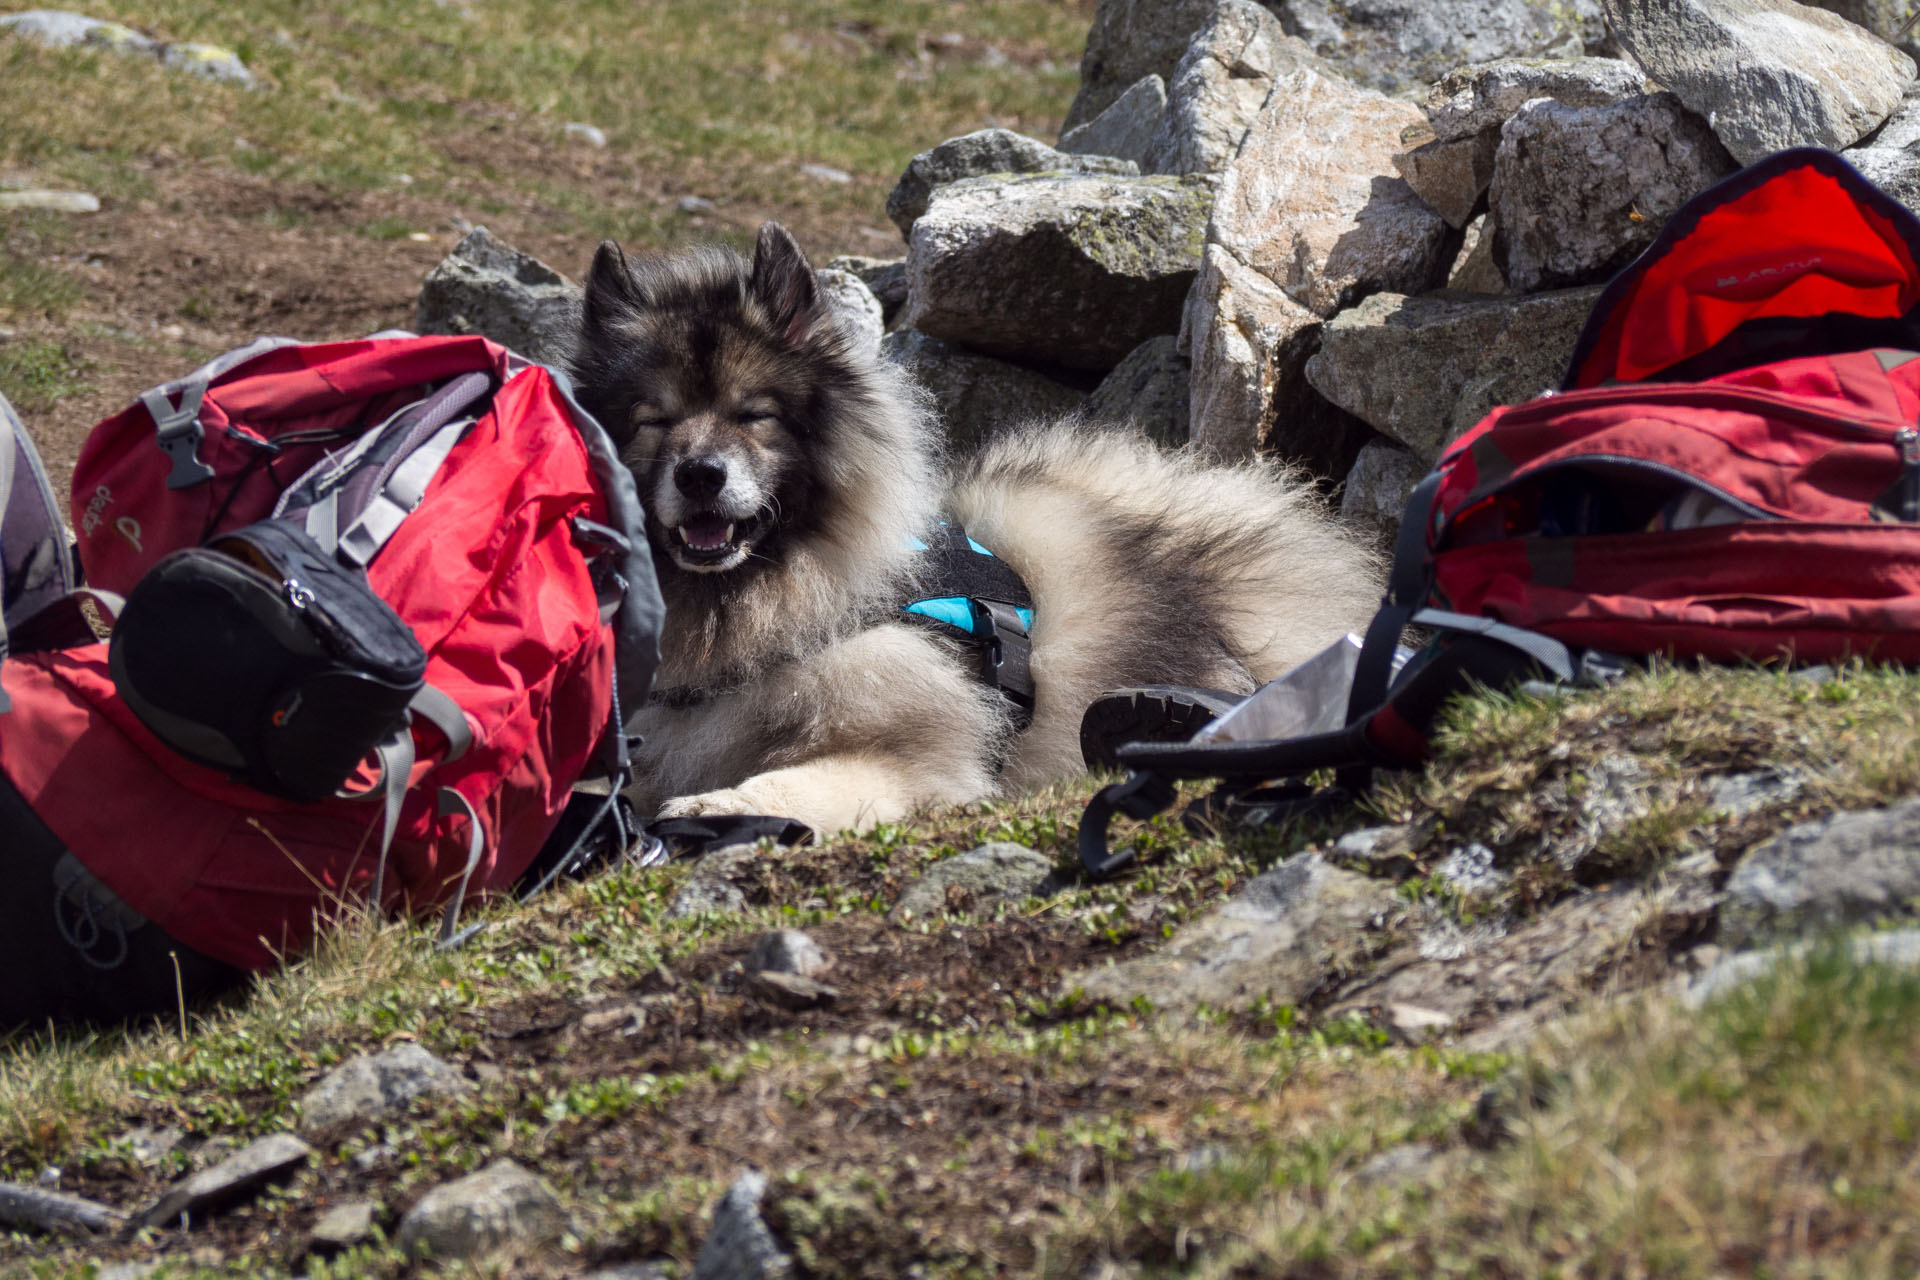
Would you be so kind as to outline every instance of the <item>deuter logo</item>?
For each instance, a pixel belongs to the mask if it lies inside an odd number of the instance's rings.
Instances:
[[[1717,288],[1726,288],[1781,276],[1799,276],[1823,264],[1823,259],[1818,255],[1806,258],[1790,260],[1740,273],[1717,277],[1714,283]]]
[[[106,507],[112,504],[114,499],[108,487],[100,484],[90,500],[82,519],[82,536],[90,536],[102,523]]]
[[[135,519],[129,516],[123,516],[115,521],[115,530],[130,543],[136,552],[143,552],[141,527]]]

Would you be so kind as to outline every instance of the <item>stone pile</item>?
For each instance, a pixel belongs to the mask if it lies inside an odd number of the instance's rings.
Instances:
[[[941,142],[909,163],[885,208],[907,242],[900,259],[838,258],[820,273],[825,295],[859,346],[906,367],[928,392],[955,450],[1028,422],[1077,413],[1230,459],[1273,454],[1342,483],[1349,517],[1391,527],[1407,492],[1447,443],[1491,410],[1555,387],[1601,286],[1649,245],[1685,201],[1762,155],[1792,144],[1838,148],[1898,198],[1920,205],[1920,106],[1912,57],[1854,22],[1895,30],[1889,14],[1842,0],[1820,9],[1786,0],[1477,0],[1470,4],[1334,6],[1319,0],[1101,0],[1059,146],[995,127]],[[430,277],[420,303],[420,329],[486,332],[538,358],[561,359],[579,304],[575,285],[477,231]]]
[[[1158,438],[1233,458],[1268,452],[1347,482],[1348,513],[1390,525],[1406,490],[1447,442],[1489,411],[1555,386],[1600,286],[1650,244],[1676,208],[1747,162],[1793,144],[1840,148],[1900,199],[1920,200],[1920,106],[1913,105],[1914,60],[1856,21],[1891,34],[1900,23],[1858,3],[1811,7],[1788,0],[1629,0],[1334,6],[1312,0],[1102,1],[1082,65],[1082,82],[1057,148],[995,130],[942,144],[912,162],[888,209],[909,208],[905,303],[890,313],[884,352],[909,363],[933,394],[961,448],[1004,424],[1073,407],[1102,422],[1138,416]]]

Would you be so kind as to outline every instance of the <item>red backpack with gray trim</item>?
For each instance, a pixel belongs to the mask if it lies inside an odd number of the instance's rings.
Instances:
[[[76,466],[71,515],[89,588],[110,608],[128,598],[112,642],[24,644],[20,628],[0,679],[11,708],[0,718],[0,773],[83,869],[61,880],[63,933],[149,922],[217,962],[258,970],[304,949],[327,918],[360,902],[417,911],[446,904],[449,927],[464,895],[509,887],[539,853],[584,773],[624,770],[626,740],[619,705],[639,706],[652,675],[661,613],[633,482],[598,425],[573,402],[564,377],[478,337],[382,336],[321,346],[266,339],[155,389],[93,431]],[[56,617],[66,583],[56,583],[10,620]]]
[[[1100,793],[1082,825],[1082,859],[1098,875],[1126,861],[1106,854],[1106,825],[1115,812],[1144,818],[1173,803],[1172,778],[1227,778],[1213,806],[1265,818],[1329,798],[1302,785],[1263,786],[1335,767],[1347,791],[1363,785],[1370,767],[1418,764],[1440,706],[1474,681],[1495,687],[1532,675],[1568,683],[1596,679],[1650,654],[1718,661],[1920,661],[1920,220],[1830,151],[1800,148],[1767,158],[1693,199],[1598,298],[1561,387],[1525,404],[1497,409],[1451,444],[1407,502],[1385,599],[1361,646],[1345,701],[1344,727],[1303,736],[1255,741],[1129,742],[1112,753],[1134,776]],[[1438,637],[1409,659],[1396,647],[1409,625]]]

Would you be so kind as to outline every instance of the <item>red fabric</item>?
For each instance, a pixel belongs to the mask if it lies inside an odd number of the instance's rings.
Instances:
[[[570,519],[606,519],[584,446],[547,371],[530,367],[508,381],[440,468],[423,501],[370,566],[370,583],[412,626],[429,655],[427,680],[459,703],[475,733],[471,751],[449,764],[437,731],[416,729],[420,756],[379,897],[384,906],[426,909],[447,897],[466,862],[467,819],[437,814],[436,790],[455,787],[478,811],[488,843],[469,890],[506,887],[531,863],[600,742],[610,710],[613,644]],[[304,807],[266,796],[184,760],[153,738],[114,693],[103,644],[7,664],[3,679],[15,703],[0,732],[0,767],[73,853],[131,906],[184,942],[230,964],[263,969],[302,949],[341,902],[366,900],[377,854],[379,805],[338,800]],[[224,478],[245,465],[249,448],[212,424],[236,423],[270,438],[324,421],[375,424],[430,382],[479,367],[505,375],[506,352],[478,338],[428,338],[288,348],[248,364],[211,392],[201,420],[210,428],[201,456]],[[163,487],[170,461],[155,446],[151,418],[135,408],[97,427],[76,468],[75,513],[104,485],[114,498],[81,544],[90,582],[122,591],[161,553],[199,540],[225,488],[217,481],[174,492]],[[213,533],[266,516],[278,487],[260,475],[240,491]],[[318,454],[303,446],[276,463],[280,484],[295,478]],[[113,525],[129,514],[140,523],[139,547]]]
[[[1920,303],[1920,267],[1897,222],[1862,194],[1873,190],[1856,174],[1830,169],[1837,161],[1795,156],[1750,189],[1727,199],[1707,193],[1696,223],[1686,209],[1676,219],[1680,233],[1627,271],[1612,291],[1603,326],[1569,381],[1570,388],[1644,380],[1715,345],[1745,322],[1772,317],[1813,317],[1835,312],[1883,319],[1903,315]]]

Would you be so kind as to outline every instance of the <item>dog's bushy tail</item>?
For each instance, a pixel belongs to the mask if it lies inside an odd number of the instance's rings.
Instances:
[[[1379,603],[1379,557],[1332,518],[1309,484],[1265,463],[1220,466],[1190,453],[1164,451],[1137,432],[1071,422],[1001,437],[960,467],[949,501],[972,536],[1005,559],[1027,582],[1035,602],[1033,671],[1038,699],[1033,727],[1021,736],[1003,777],[1006,784],[1020,788],[1081,771],[1078,724],[1089,701],[1108,690],[1133,684],[1170,683],[1248,692],[1365,623]]]

